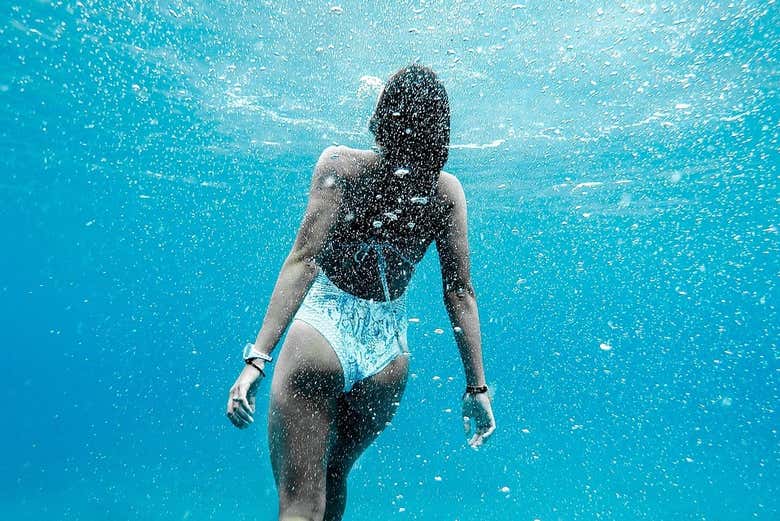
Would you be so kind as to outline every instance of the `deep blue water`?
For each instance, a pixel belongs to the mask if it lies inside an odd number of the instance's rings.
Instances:
[[[3,252],[0,258],[4,377],[0,517],[13,520],[172,519],[275,519],[275,495],[262,423],[238,432],[223,418],[226,393],[241,365],[239,348],[256,334],[276,273],[291,243],[305,202],[307,179],[320,150],[331,143],[370,147],[367,125],[379,80],[415,59],[435,68],[449,90],[453,111],[453,148],[447,169],[462,179],[469,201],[473,274],[480,304],[485,358],[499,428],[488,446],[476,453],[465,446],[457,411],[463,382],[456,352],[443,309],[435,250],[424,259],[408,291],[413,377],[396,419],[354,469],[346,519],[488,520],[771,520],[780,518],[778,259],[778,42],[778,9],[775,2],[446,2],[343,3],[198,1],[142,2],[29,0],[0,6],[0,146]]]

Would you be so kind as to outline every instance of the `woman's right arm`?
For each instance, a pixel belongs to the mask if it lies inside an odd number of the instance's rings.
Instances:
[[[255,341],[255,349],[269,355],[276,346],[300,305],[317,273],[317,266],[315,260],[321,251],[340,206],[343,183],[337,164],[329,157],[334,154],[332,149],[326,149],[315,168],[311,184],[308,205],[293,246],[281,268],[261,327]]]
[[[485,387],[485,378],[482,353],[480,323],[475,293],[471,282],[466,205],[465,195],[459,180],[450,174],[442,174],[441,181],[443,194],[449,207],[441,230],[436,239],[436,244],[439,255],[443,286],[444,301],[454,332],[465,374],[467,387]],[[468,444],[475,448],[479,447],[495,430],[495,423],[489,398],[487,393],[473,394],[465,393],[463,403],[464,428],[469,435],[471,428],[471,419],[476,423],[476,431]]]
[[[334,157],[338,156],[335,149],[330,148],[325,150],[318,161],[313,173],[307,207],[293,246],[281,268],[260,329],[255,341],[255,350],[269,355],[273,351],[303,300],[317,272],[316,258],[324,246],[340,207],[344,180],[342,164]],[[227,415],[233,424],[240,428],[247,428],[253,421],[254,399],[261,373],[255,366],[246,364],[230,390],[227,407]],[[264,363],[259,359],[255,362],[260,369],[264,368]]]
[[[337,156],[335,148],[328,148],[321,155],[314,170],[309,191],[309,201],[294,243],[279,273],[262,325],[255,341],[255,349],[269,355],[273,350],[297,311],[317,273],[317,265],[315,260],[324,246],[341,204],[342,190],[344,185],[340,162],[331,156]]]

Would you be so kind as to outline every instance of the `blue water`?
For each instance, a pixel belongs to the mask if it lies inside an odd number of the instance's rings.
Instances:
[[[368,7],[361,2],[114,1],[5,1],[0,8],[0,185],[3,253],[0,258],[4,430],[0,434],[0,519],[19,520],[272,520],[277,514],[263,421],[246,431],[235,430],[223,416],[228,389],[241,366],[240,347],[257,332],[269,293],[300,218],[311,168],[320,150],[331,143],[370,147],[367,125],[380,79],[416,59],[439,71],[453,105],[453,147],[447,169],[462,179],[469,202],[473,272],[482,317],[486,367],[499,428],[488,446],[476,453],[464,444],[458,412],[463,382],[455,348],[443,309],[435,251],[426,256],[408,291],[413,377],[396,419],[353,470],[347,519],[484,520],[771,520],[780,518],[778,258],[779,11],[775,1],[639,2],[397,2]]]

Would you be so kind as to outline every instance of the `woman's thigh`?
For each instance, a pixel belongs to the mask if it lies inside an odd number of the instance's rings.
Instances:
[[[291,326],[275,367],[271,390],[268,421],[271,462],[282,502],[314,500],[325,492],[325,467],[328,449],[335,434],[335,419],[338,412],[338,398],[343,392],[343,373],[337,357],[327,342],[314,328],[300,321],[295,321]]]
[[[399,405],[406,384],[408,372],[408,356],[400,355],[379,373],[357,383],[350,392],[338,399],[336,434],[329,457],[329,474],[346,474],[362,452],[370,445],[385,428],[392,419]]]

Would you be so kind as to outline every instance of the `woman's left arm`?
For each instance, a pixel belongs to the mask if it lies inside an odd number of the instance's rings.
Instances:
[[[261,327],[255,341],[255,350],[269,355],[273,351],[303,300],[317,272],[316,258],[322,249],[337,215],[341,200],[344,182],[336,161],[332,157],[338,155],[330,148],[325,150],[318,161],[313,173],[307,207],[292,248],[281,268]],[[264,363],[260,358],[244,367],[230,391],[227,407],[227,416],[236,427],[247,428],[253,421],[255,396],[262,372],[257,368],[264,369]]]
[[[444,303],[452,325],[463,365],[467,387],[463,397],[462,408],[465,432],[468,436],[471,432],[471,421],[475,423],[475,431],[469,440],[469,445],[474,448],[481,446],[494,432],[496,425],[485,382],[479,317],[476,298],[471,282],[467,222],[466,199],[460,182],[453,176],[444,173],[440,179],[442,191],[449,207],[436,240],[436,244],[439,255],[442,276]]]

